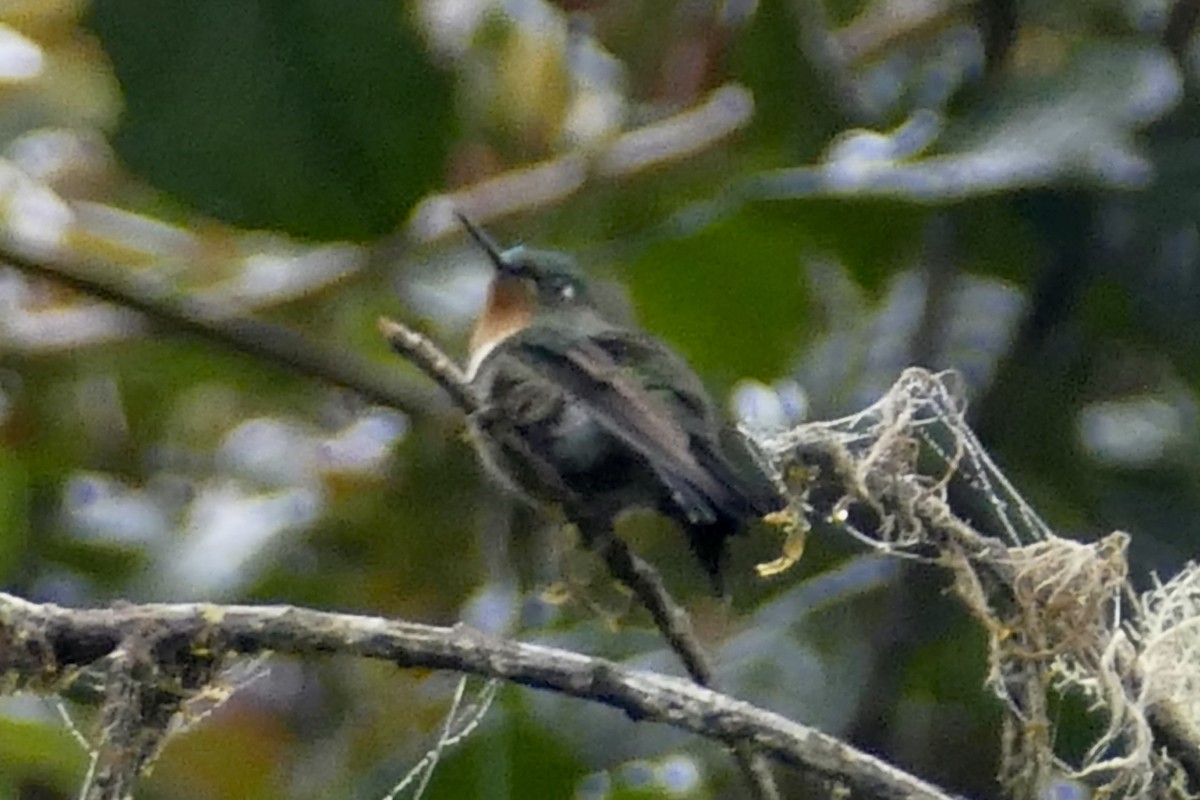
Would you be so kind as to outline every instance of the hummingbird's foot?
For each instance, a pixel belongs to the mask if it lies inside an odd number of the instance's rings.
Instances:
[[[809,528],[805,518],[794,510],[789,508],[766,515],[763,519],[767,524],[780,528],[786,533],[780,557],[771,561],[757,564],[755,570],[760,577],[771,577],[785,572],[801,559],[803,553]]]
[[[592,583],[571,579],[557,582],[548,586],[539,594],[539,598],[549,605],[560,607],[571,605],[582,610],[588,615],[600,621],[609,632],[616,633],[621,629],[623,623],[633,608],[634,596],[627,591],[621,591],[622,587],[618,587],[613,596],[604,597]]]
[[[596,559],[595,538],[587,542],[578,524],[564,517],[556,521],[561,536],[555,540],[553,560],[558,578],[544,588],[539,595],[543,602],[564,608],[572,607],[597,620],[611,632],[619,631],[636,604],[636,598],[624,584],[613,581],[610,572]]]
[[[556,607],[560,607],[565,605],[572,599],[573,595],[571,585],[565,581],[557,581],[542,589],[537,595],[543,602]]]

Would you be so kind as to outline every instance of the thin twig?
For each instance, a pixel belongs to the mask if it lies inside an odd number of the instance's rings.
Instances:
[[[613,576],[631,590],[648,611],[670,648],[682,661],[689,676],[699,685],[715,690],[719,690],[711,662],[695,634],[688,613],[671,596],[657,570],[634,553],[622,539],[610,533],[599,540],[598,550]],[[736,742],[732,748],[739,766],[757,796],[763,800],[777,800],[779,793],[767,761],[744,742]]]
[[[318,344],[292,330],[248,317],[231,316],[212,305],[132,278],[125,270],[96,262],[70,263],[65,260],[34,259],[25,257],[6,247],[0,249],[0,262],[26,273],[64,285],[86,294],[141,313],[164,329],[193,335],[231,350],[249,355],[286,370],[351,390],[373,402],[410,412],[436,410],[442,402],[434,392],[363,361],[349,352],[336,350]]]
[[[382,316],[378,321],[378,327],[392,349],[415,365],[436,381],[464,413],[471,414],[479,409],[481,401],[471,386],[461,369],[426,337],[408,327]]]
[[[382,800],[394,800],[418,777],[431,775],[437,762],[446,748],[459,744],[469,736],[481,723],[491,706],[501,682],[495,679],[490,679],[480,692],[474,707],[469,707],[462,717],[456,719],[457,709],[461,701],[461,691],[465,686],[466,676],[462,676],[448,715],[446,725],[433,750],[427,753],[393,788]],[[414,800],[418,800],[424,790],[425,778],[421,786],[414,795]]]
[[[85,800],[90,790],[97,766],[99,754],[79,729],[62,699],[58,697],[53,697],[51,702],[71,735],[88,756],[88,765],[79,795],[80,800]]]
[[[714,689],[714,672],[708,656],[701,646],[694,632],[689,615],[670,595],[659,573],[650,564],[634,554],[624,541],[607,531],[599,537],[594,537],[598,552],[614,578],[630,589],[648,611],[661,634],[682,662],[688,674],[697,684]]]
[[[461,675],[441,733],[434,748],[429,755],[428,765],[424,771],[416,789],[413,800],[421,800],[430,782],[450,737],[466,688],[468,676]]]
[[[68,609],[0,593],[0,673],[7,677],[4,689],[52,691],[62,688],[78,670],[114,653],[131,634],[153,630],[153,639],[174,653],[202,651],[217,662],[228,654],[254,655],[267,651],[303,657],[337,654],[384,660],[408,668],[443,669],[491,677],[596,702],[622,710],[634,719],[662,722],[725,743],[743,742],[788,764],[846,786],[864,796],[889,800],[950,800],[950,796],[933,785],[822,732],[681,679],[633,669],[571,651],[492,638],[461,625],[449,628],[371,617],[321,612],[292,606],[220,606],[208,604],[129,604],[97,609]]]

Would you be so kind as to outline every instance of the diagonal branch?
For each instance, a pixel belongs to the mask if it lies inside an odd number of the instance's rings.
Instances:
[[[291,329],[243,316],[232,316],[209,303],[131,278],[126,270],[98,263],[71,263],[64,259],[26,258],[9,247],[0,247],[0,265],[8,265],[24,273],[55,282],[92,296],[141,313],[164,329],[193,335],[292,372],[352,390],[373,402],[410,412],[437,409],[441,401],[435,393],[365,362],[348,352],[327,347],[312,341]]]
[[[378,329],[395,352],[408,360],[436,381],[441,388],[448,394],[461,411],[468,415],[480,409],[481,401],[459,367],[427,338],[407,327],[382,316],[378,321]]]
[[[68,609],[0,593],[0,674],[7,678],[0,690],[56,691],[66,686],[79,669],[114,654],[134,636],[155,642],[151,651],[168,662],[182,653],[203,652],[216,662],[228,655],[256,655],[267,651],[300,657],[340,654],[388,661],[402,667],[450,670],[490,677],[608,705],[622,710],[633,719],[662,722],[726,744],[743,742],[786,763],[850,788],[857,795],[884,800],[950,800],[950,796],[934,786],[815,729],[681,679],[633,669],[570,651],[492,638],[464,626],[437,627],[375,617],[323,612],[289,606],[222,606],[207,604],[129,604],[99,609]]]

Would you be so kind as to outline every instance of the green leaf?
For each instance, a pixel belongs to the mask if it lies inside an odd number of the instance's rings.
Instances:
[[[659,240],[642,250],[628,271],[628,283],[645,326],[673,343],[700,372],[726,383],[743,376],[768,379],[782,374],[804,340],[820,330],[804,275],[807,262],[828,257],[842,261],[862,283],[880,285],[911,248],[925,210],[917,206],[886,201],[809,199],[748,205],[727,216],[706,219],[698,226],[679,225],[684,237]]]
[[[448,78],[433,66],[400,3],[384,0],[332,3],[315,0],[165,0],[149,4],[133,0],[99,0],[92,5],[90,21],[111,58],[124,92],[126,111],[114,142],[123,160],[153,184],[199,211],[237,225],[281,229],[296,235],[319,238],[363,238],[377,236],[394,228],[416,201],[438,181],[452,128],[452,98]]]
[[[766,379],[781,372],[797,344],[805,312],[805,297],[800,278],[802,230],[759,215],[743,212],[711,225],[689,238],[664,240],[647,247],[629,270],[629,285],[646,328],[671,341],[698,370],[729,379],[750,375]]]
[[[812,152],[835,131],[842,118],[826,80],[814,70],[801,49],[801,28],[795,17],[794,4],[783,0],[763,0],[750,21],[738,35],[731,53],[732,74],[752,90],[755,102],[755,120],[749,136],[753,141],[778,146],[786,152]]]

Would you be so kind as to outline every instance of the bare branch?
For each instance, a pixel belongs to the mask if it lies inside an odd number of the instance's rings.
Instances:
[[[233,316],[212,305],[133,278],[126,271],[110,265],[27,258],[8,248],[0,248],[0,265],[6,264],[28,274],[59,283],[86,294],[140,312],[165,329],[193,335],[290,371],[351,390],[373,402],[410,412],[436,410],[441,402],[434,392],[363,361],[349,352],[334,350],[307,339],[295,331],[248,317]]]
[[[408,360],[437,382],[464,413],[470,414],[479,409],[481,402],[460,368],[427,338],[406,326],[382,316],[378,321],[379,330],[395,352]]]
[[[2,689],[54,691],[65,687],[78,669],[115,654],[134,635],[153,643],[149,653],[168,664],[181,654],[203,652],[216,662],[229,655],[253,655],[268,651],[302,657],[339,654],[389,661],[402,667],[448,670],[491,677],[609,705],[636,719],[661,722],[728,744],[742,741],[786,763],[846,786],[865,797],[901,800],[950,800],[950,796],[934,786],[819,731],[684,680],[628,668],[570,651],[492,638],[461,625],[449,629],[375,617],[322,612],[290,606],[221,606],[205,604],[152,604],[93,609],[68,609],[0,593],[0,674],[6,678]]]

